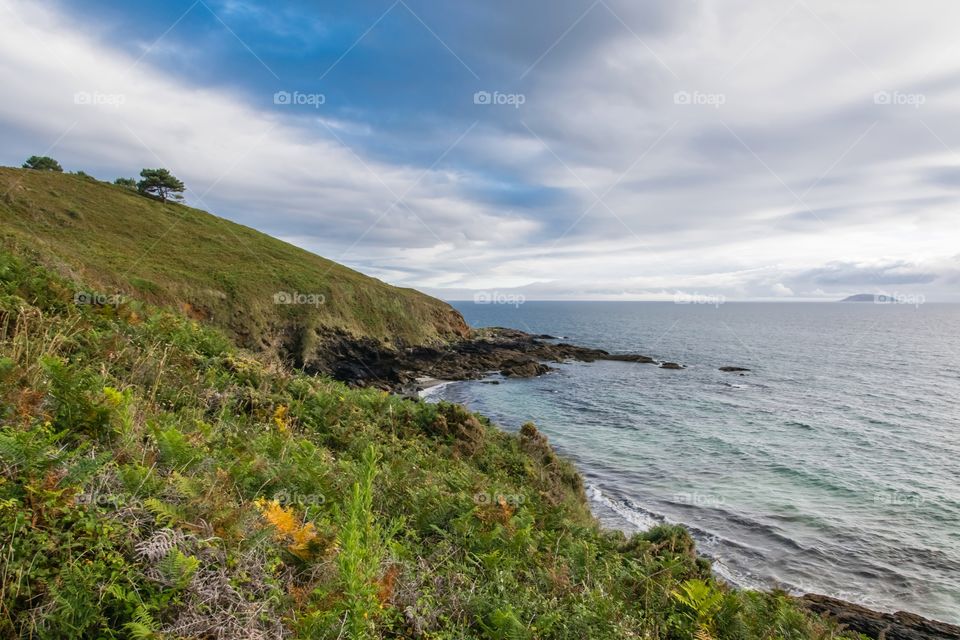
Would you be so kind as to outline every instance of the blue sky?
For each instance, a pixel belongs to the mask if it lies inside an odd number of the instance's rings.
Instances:
[[[938,300],[960,300],[960,235],[956,202],[960,187],[960,50],[951,27],[960,16],[956,2],[926,0],[906,6],[885,0],[860,7],[817,0],[723,1],[531,0],[527,2],[439,3],[420,0],[268,3],[251,0],[209,0],[155,3],[0,0],[0,80],[10,93],[0,105],[0,163],[15,166],[34,153],[50,153],[69,170],[81,169],[105,179],[137,173],[142,166],[167,166],[190,186],[188,202],[290,241],[375,276],[451,299],[469,297],[478,291],[524,294],[527,298],[672,299],[679,294],[744,299],[829,299],[858,292],[880,292]]]

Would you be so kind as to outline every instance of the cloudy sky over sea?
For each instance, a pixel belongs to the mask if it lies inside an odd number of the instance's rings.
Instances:
[[[388,281],[449,298],[469,298],[477,290],[539,298],[671,299],[679,293],[741,299],[832,299],[857,292],[960,301],[960,41],[956,36],[960,4],[949,0],[830,2],[826,0],[717,1],[549,0],[440,3],[423,0],[264,2],[249,0],[173,0],[162,2],[0,0],[0,164],[18,165],[31,154],[55,156],[67,170],[83,170],[102,179],[136,175],[142,167],[165,166],[187,183],[186,202],[274,235]]]

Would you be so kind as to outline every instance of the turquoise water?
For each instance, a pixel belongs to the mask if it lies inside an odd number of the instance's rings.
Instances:
[[[886,610],[907,610],[953,623],[960,622],[960,305],[893,305],[822,303],[730,303],[717,306],[616,302],[528,302],[519,306],[455,303],[472,326],[505,326],[566,337],[569,342],[620,352],[636,352],[687,365],[683,372],[621,362],[571,363],[539,379],[503,380],[499,386],[465,381],[440,388],[434,395],[471,406],[511,430],[532,419],[562,452],[576,461],[586,480],[594,511],[607,526],[633,531],[663,520],[686,524],[721,574],[737,585],[823,593]],[[747,366],[753,371],[743,376],[717,371],[721,365]]]

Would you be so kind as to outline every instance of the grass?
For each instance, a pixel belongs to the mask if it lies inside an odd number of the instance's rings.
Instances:
[[[101,294],[121,294],[170,308],[220,327],[242,345],[250,349],[281,348],[294,362],[307,363],[323,345],[323,333],[336,331],[391,346],[435,343],[466,334],[467,328],[460,315],[448,305],[416,291],[391,286],[259,232],[187,206],[156,201],[123,187],[104,183],[83,176],[0,167],[0,239],[10,251],[31,255],[53,270],[81,282]],[[311,304],[275,304],[274,294],[282,293],[307,295]]]
[[[837,629],[799,609],[786,595],[733,591],[718,582],[683,528],[664,525],[631,537],[599,528],[587,509],[581,479],[532,424],[511,435],[457,405],[421,403],[296,372],[267,357],[238,348],[223,329],[164,309],[132,296],[117,304],[75,304],[77,292],[85,289],[35,261],[0,252],[0,638],[233,638],[625,639],[821,639],[841,637]],[[140,272],[168,291],[175,286],[162,273]],[[94,215],[73,201],[83,217]]]

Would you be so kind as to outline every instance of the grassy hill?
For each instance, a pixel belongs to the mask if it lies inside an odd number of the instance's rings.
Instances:
[[[0,638],[268,639],[275,638],[585,639],[734,640],[840,638],[835,627],[805,612],[786,596],[731,590],[718,582],[681,527],[662,526],[632,537],[600,530],[587,509],[580,478],[531,424],[511,435],[455,405],[413,402],[373,389],[354,390],[334,381],[293,372],[234,346],[220,330],[134,299],[102,306],[74,303],[83,287],[34,264],[0,250]]]
[[[77,175],[0,167],[0,238],[9,250],[32,254],[53,270],[105,295],[118,293],[182,311],[223,328],[245,348],[282,350],[291,362],[310,365],[330,337],[338,335],[371,340],[384,346],[430,344],[465,335],[469,331],[460,315],[448,305],[412,289],[399,289],[256,231],[184,205],[158,202],[130,190]],[[302,304],[276,304],[275,294],[303,295]]]
[[[297,372],[259,349],[275,326],[290,320],[262,299],[280,285],[304,292],[323,286],[336,303],[316,311],[317,324],[385,342],[437,340],[461,331],[460,319],[439,301],[387,286],[252,231],[185,207],[161,204],[79,177],[2,170],[0,273],[0,638],[270,639],[275,638],[573,639],[728,640],[848,638],[785,595],[735,591],[718,582],[682,527],[661,526],[630,538],[600,529],[588,510],[581,479],[531,423],[512,435],[454,404],[426,404]],[[113,304],[84,304],[90,290],[127,292]],[[253,264],[232,234],[258,246],[264,258]],[[244,318],[245,304],[258,307],[255,322]]]

